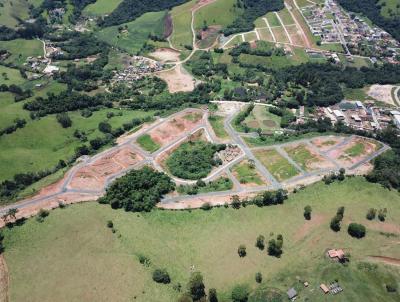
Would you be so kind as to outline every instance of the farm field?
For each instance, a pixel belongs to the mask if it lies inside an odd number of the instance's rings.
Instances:
[[[17,40],[5,41],[1,41],[1,49],[7,50],[11,55],[3,62],[8,63],[12,63],[21,66],[26,62],[27,57],[44,56],[43,49],[43,43],[38,40],[33,40],[15,39]]]
[[[272,32],[273,32],[277,42],[284,43],[289,43],[289,40],[287,35],[284,30],[282,26],[278,26],[280,27],[275,27],[271,28]]]
[[[213,25],[218,25],[224,27],[231,24],[236,17],[242,13],[242,9],[235,7],[237,2],[236,0],[218,0],[203,7],[196,11],[195,16],[195,28],[200,30],[203,26],[205,21],[208,26]]]
[[[271,173],[274,177],[280,181],[287,180],[299,174],[299,173],[294,166],[290,164],[288,160],[281,155],[274,149],[258,149],[253,151],[254,154],[261,162]]]
[[[367,182],[361,178],[350,178],[342,182],[334,183],[328,186],[320,182],[290,196],[284,205],[260,208],[251,205],[238,210],[221,208],[208,211],[155,211],[137,214],[131,213],[90,202],[52,211],[42,224],[31,218],[22,226],[5,230],[5,256],[10,274],[10,300],[15,301],[25,301],[28,294],[31,301],[81,301],[85,299],[92,301],[176,301],[180,294],[172,288],[179,282],[185,289],[192,266],[203,274],[207,291],[212,287],[217,289],[219,301],[229,302],[233,285],[246,284],[252,290],[256,289],[277,288],[284,296],[288,288],[294,286],[298,292],[301,300],[326,301],[398,301],[399,293],[386,293],[385,284],[397,281],[400,273],[398,267],[369,262],[369,254],[397,258],[400,252],[399,245],[394,243],[399,235],[399,225],[396,219],[400,214],[397,205],[400,201],[398,193]],[[268,256],[266,251],[260,251],[254,245],[256,237],[261,234],[268,239],[281,233],[284,239],[283,254],[280,259]],[[344,266],[326,259],[324,255],[327,248],[343,248],[351,254],[350,263]],[[363,223],[367,228],[367,236],[362,239],[353,239],[346,233],[347,225],[353,221]],[[370,207],[388,208],[387,222],[366,221],[365,214]],[[346,207],[342,229],[337,234],[329,229],[329,222],[339,206]],[[166,268],[172,279],[171,285],[161,285],[150,280],[153,270],[159,267]],[[335,278],[345,290],[336,296],[324,295],[319,288],[320,283],[330,284]],[[303,208],[309,204],[313,209],[311,221],[304,221]],[[239,258],[236,250],[241,243],[247,246],[247,257]],[[138,255],[144,255],[150,259],[149,267],[141,265],[138,260]],[[255,272],[261,272],[264,278],[260,286],[254,280]],[[116,232],[112,233],[106,226],[108,220],[113,221]],[[296,278],[310,283],[307,289]],[[393,237],[387,235],[390,231]]]
[[[278,12],[277,13],[285,26],[287,25],[291,25],[295,24],[295,23],[289,12],[287,8],[284,8],[284,9]]]
[[[105,15],[111,13],[114,9],[118,7],[118,5],[123,1],[121,0],[112,0],[114,1],[106,0],[98,0],[94,3],[90,4],[89,5],[85,7],[84,12],[85,13],[89,15],[96,15],[94,16],[101,15]]]
[[[29,18],[29,3],[24,0],[5,0],[1,2],[3,6],[0,6],[0,24],[9,27],[15,27],[19,24],[18,19],[24,20]]]
[[[88,118],[82,117],[79,112],[74,112],[69,114],[72,121],[72,127],[68,128],[62,128],[56,120],[54,115],[47,116],[38,120],[32,121],[26,118],[27,124],[23,129],[19,129],[10,135],[6,135],[0,138],[0,149],[4,151],[0,153],[0,181],[12,178],[16,173],[31,172],[35,172],[51,168],[57,164],[60,159],[66,159],[73,155],[76,147],[82,145],[81,141],[72,135],[76,129],[86,132],[88,140],[103,136],[98,129],[99,122],[107,120],[107,112],[113,112],[117,114],[121,110],[115,109],[105,109],[103,110],[94,112],[92,116]],[[150,112],[122,110],[123,115],[114,117],[108,120],[113,128],[120,127],[125,123],[135,118],[139,118],[147,116],[152,116],[154,112]],[[10,113],[14,110],[11,105]]]
[[[191,29],[190,31],[191,25],[192,16],[191,9],[196,4],[196,0],[191,1],[184,4],[173,8],[170,14],[172,18],[173,22],[173,31],[171,37],[170,35],[170,40],[173,46],[178,49],[183,50],[185,45],[192,45],[192,38],[193,40]]]
[[[265,132],[267,132],[280,129],[280,125],[281,119],[279,116],[273,114],[268,111],[268,107],[264,106],[258,106],[256,105],[250,115],[245,119],[244,123],[249,127],[253,129],[257,129],[260,128]]]
[[[380,0],[379,3],[380,4],[385,3],[385,5],[382,5],[381,10],[381,15],[387,18],[390,18],[391,16],[390,12],[392,12],[395,16],[399,16],[400,15],[400,11],[397,7],[397,5],[400,5],[400,1],[398,0]]]
[[[122,25],[123,26],[128,26],[127,31],[125,30],[119,32],[119,26],[108,27],[101,30],[97,33],[98,38],[114,46],[122,49],[131,54],[136,54],[141,49],[143,45],[148,39],[149,34],[162,36],[164,32],[164,24],[165,12],[154,12],[150,13],[147,13],[133,21]]]
[[[11,68],[1,65],[0,66],[0,79],[2,84],[10,85],[13,84],[19,85],[23,84],[26,80],[22,78],[22,77],[18,69]]]

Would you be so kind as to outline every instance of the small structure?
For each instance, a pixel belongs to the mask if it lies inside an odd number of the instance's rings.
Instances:
[[[305,283],[304,281],[304,287],[308,287],[309,285],[310,284],[306,281]]]
[[[340,110],[333,110],[333,113],[337,119],[338,120],[345,120],[345,117],[342,111]]]
[[[338,260],[340,261],[344,259],[345,257],[344,251],[341,249],[330,249],[332,250],[328,250],[328,255],[331,259]]]
[[[320,287],[321,289],[324,293],[325,294],[329,293],[329,289],[325,284],[321,284]]]
[[[287,292],[288,298],[293,301],[297,297],[297,293],[295,289],[294,288],[290,288]]]

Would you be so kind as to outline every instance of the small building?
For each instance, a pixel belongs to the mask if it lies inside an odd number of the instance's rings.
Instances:
[[[294,288],[290,288],[287,292],[288,297],[291,301],[292,300],[297,296],[297,293],[295,289]]]
[[[363,107],[363,105],[361,101],[356,101],[356,104],[357,108],[362,109]]]
[[[356,114],[354,114],[350,117],[356,122],[361,122],[362,121],[361,118]]]
[[[328,254],[331,259],[336,259],[340,260],[344,259],[345,255],[343,250],[341,249],[332,249],[328,251]]]
[[[400,129],[400,115],[394,115],[393,119],[394,117],[394,123],[396,126],[396,127]]]
[[[320,287],[321,289],[324,293],[325,294],[329,293],[329,289],[325,284],[321,284]]]
[[[337,119],[338,120],[345,120],[345,116],[341,110],[333,110],[333,113]]]

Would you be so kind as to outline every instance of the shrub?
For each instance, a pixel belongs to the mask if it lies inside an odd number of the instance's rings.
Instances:
[[[107,227],[109,228],[113,228],[113,226],[114,226],[112,221],[110,220],[108,220],[107,223]]]
[[[244,302],[248,301],[249,294],[249,290],[247,286],[245,285],[236,285],[232,291],[232,295],[231,295],[233,302]]]
[[[255,279],[257,283],[261,283],[262,281],[262,274],[259,272],[257,272],[255,276]]]
[[[312,210],[311,206],[307,205],[304,209],[304,214],[303,214],[306,220],[311,220],[311,214]]]
[[[217,292],[215,288],[211,288],[209,291],[209,295],[208,296],[209,302],[218,302],[217,293]]]
[[[170,277],[168,273],[165,269],[155,269],[152,275],[153,280],[158,283],[169,284],[171,280],[170,281]]]
[[[65,113],[61,113],[56,115],[56,118],[59,123],[63,128],[67,128],[72,126],[72,121],[69,116]]]
[[[378,213],[378,218],[381,222],[385,221],[387,212],[387,210],[385,207],[384,209],[380,209]]]
[[[268,253],[270,256],[274,256],[279,258],[282,254],[283,253],[282,249],[283,245],[283,239],[282,235],[278,235],[276,241],[275,239],[271,239],[268,244]]]
[[[231,198],[231,204],[232,208],[237,209],[239,209],[241,205],[240,199],[238,195],[233,195]]]
[[[101,132],[106,133],[111,133],[112,129],[111,125],[109,123],[105,122],[100,122],[98,126],[98,128]]]
[[[40,209],[40,210],[37,215],[36,220],[41,223],[41,222],[45,221],[44,220],[50,213],[49,211],[44,209]]]
[[[204,203],[203,203],[201,207],[202,210],[208,211],[212,209],[212,207],[210,203],[208,202]]]
[[[247,254],[246,250],[246,246],[245,245],[241,245],[238,247],[238,251],[239,257],[245,257]]]
[[[340,225],[342,218],[341,220],[340,216],[337,215],[333,217],[330,223],[330,227],[333,231],[337,232],[340,231],[341,227],[341,225]]]
[[[370,208],[367,213],[366,216],[366,217],[368,220],[372,220],[375,219],[377,210],[373,208]]]
[[[348,228],[348,232],[350,236],[357,238],[362,238],[364,237],[366,233],[366,229],[364,225],[355,223],[351,223]]]
[[[259,235],[256,240],[256,242],[255,246],[261,250],[264,250],[265,246],[265,237],[263,235]]]
[[[191,276],[189,282],[189,289],[190,295],[193,300],[193,301],[197,301],[202,300],[206,296],[205,292],[205,288],[203,280],[203,277],[200,272],[193,272]]]
[[[392,284],[386,284],[386,288],[387,292],[392,293],[397,292],[397,285],[394,283],[390,283]]]
[[[142,265],[147,266],[147,267],[150,266],[151,262],[149,258],[145,256],[140,254],[138,257],[139,261]]]

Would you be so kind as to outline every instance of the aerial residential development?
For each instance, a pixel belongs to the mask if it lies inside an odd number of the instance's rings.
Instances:
[[[0,302],[37,301],[249,302],[290,301],[400,301],[400,0],[61,0],[0,0]]]

